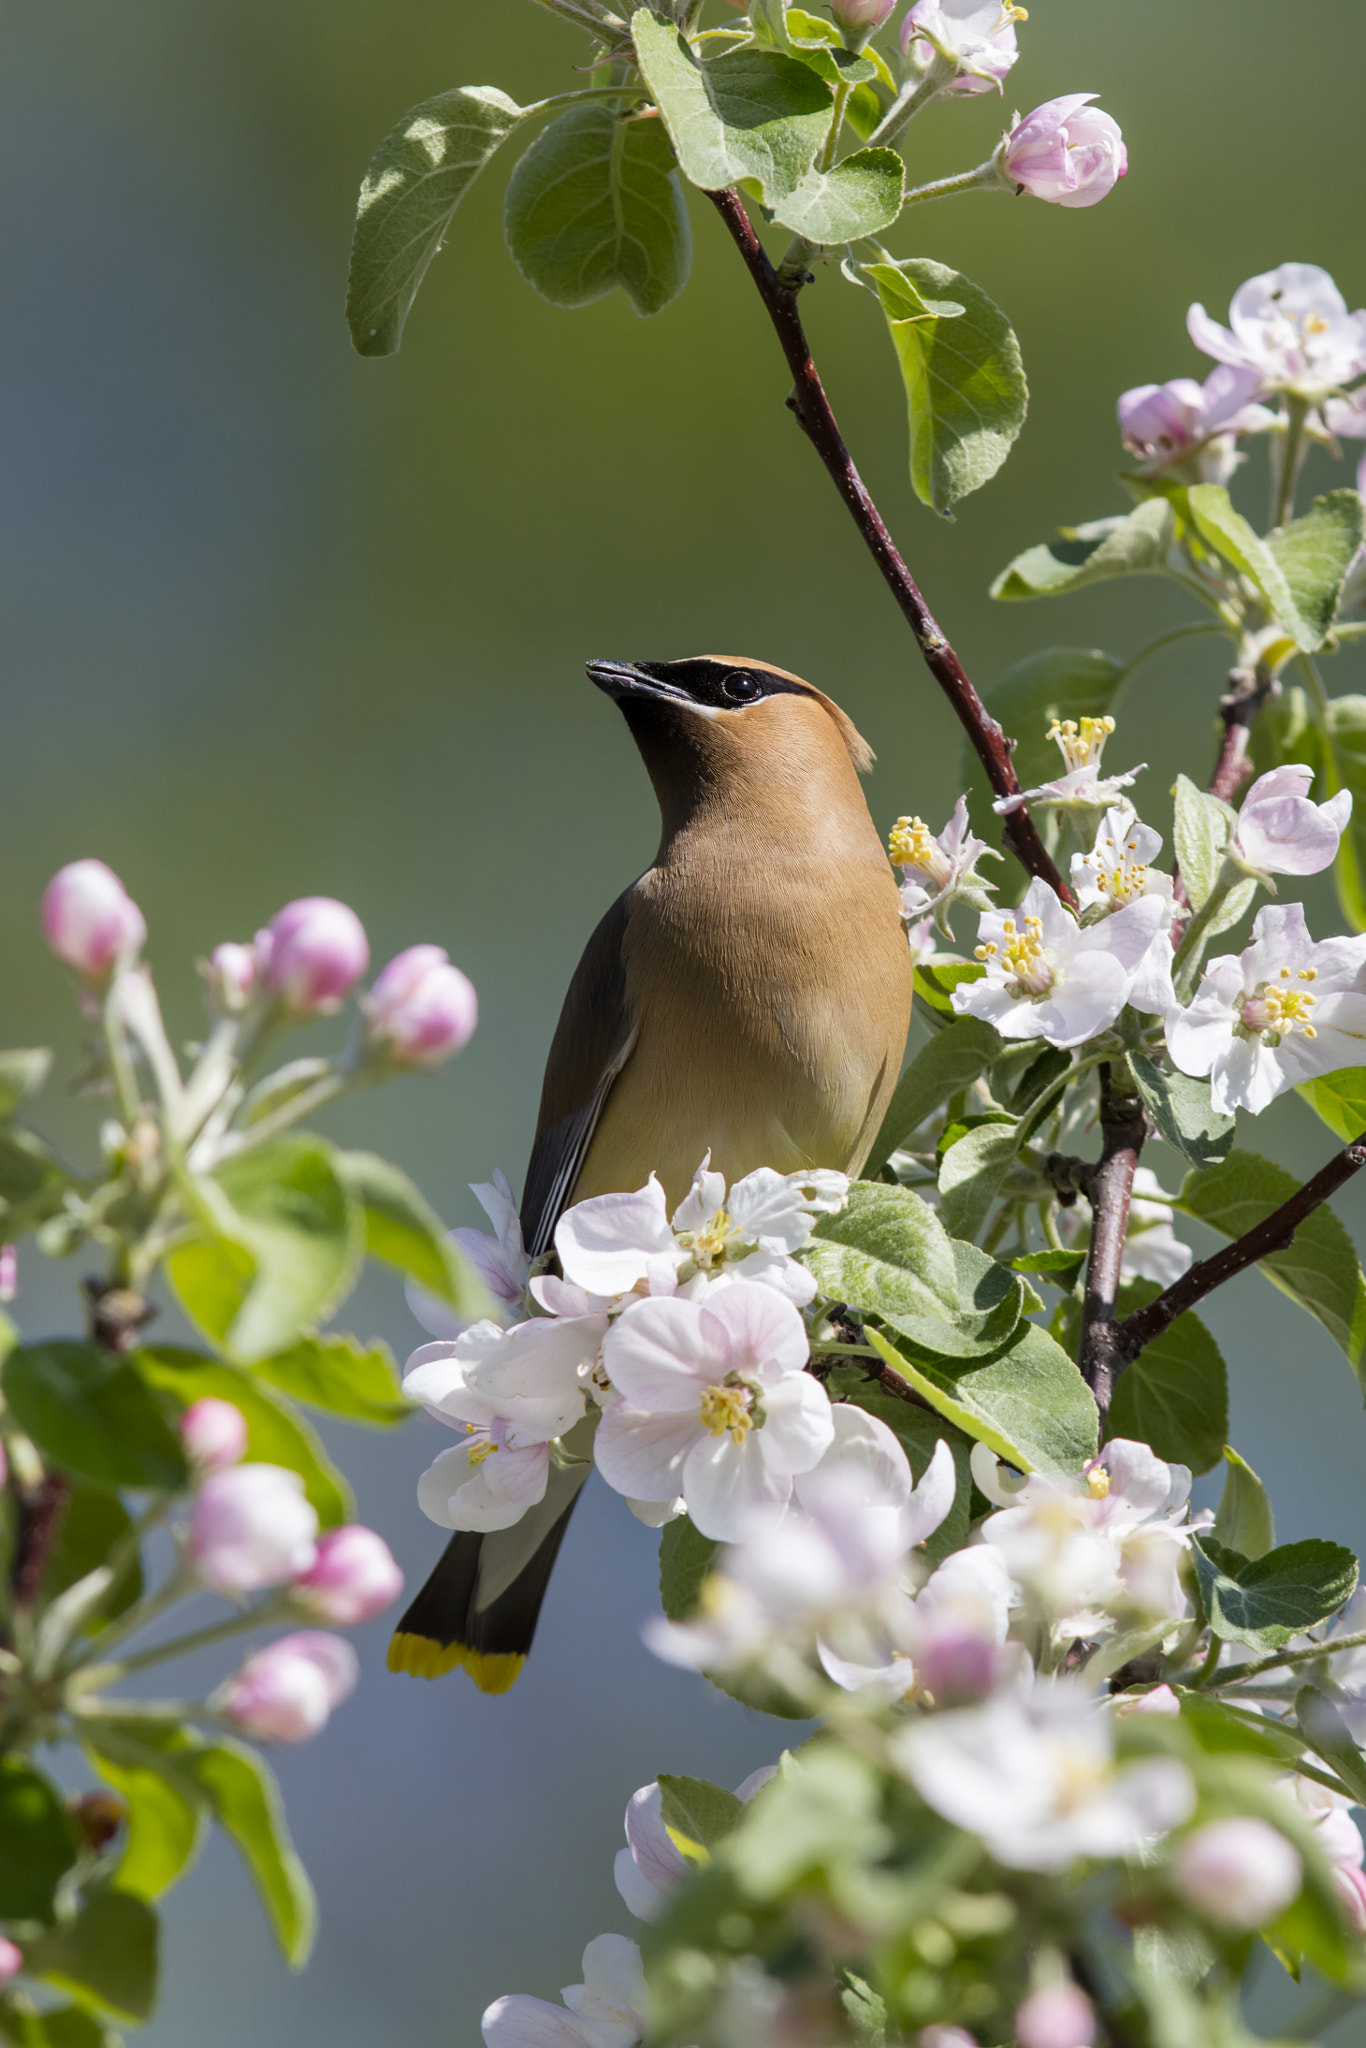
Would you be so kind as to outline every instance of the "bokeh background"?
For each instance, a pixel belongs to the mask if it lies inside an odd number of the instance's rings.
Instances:
[[[586,656],[748,651],[797,670],[838,696],[879,750],[869,798],[881,826],[908,809],[942,820],[959,788],[959,738],[833,493],[785,412],[778,354],[709,206],[695,204],[696,265],[687,296],[647,326],[618,298],[569,316],[536,299],[501,252],[502,162],[474,190],[424,288],[398,360],[360,362],[340,316],[353,195],[371,148],[410,103],[455,83],[498,83],[523,101],[572,87],[580,42],[523,0],[238,0],[233,8],[150,0],[51,0],[9,12],[0,122],[0,235],[6,311],[0,393],[0,577],[6,626],[0,754],[0,1034],[75,1054],[73,1006],[36,933],[37,894],[60,862],[94,853],[113,863],[143,906],[173,1022],[196,1029],[195,955],[250,932],[289,896],[326,891],[359,908],[379,959],[419,938],[442,942],[480,986],[481,1032],[450,1071],[337,1110],[327,1128],[400,1159],[452,1222],[479,1220],[465,1183],[524,1167],[544,1054],[566,981],[594,919],[653,852],[653,803],[618,713],[583,678]],[[1366,298],[1360,81],[1366,61],[1362,0],[1036,0],[1008,105],[1091,87],[1123,124],[1134,168],[1115,196],[1090,213],[978,197],[924,210],[895,246],[961,266],[1012,313],[1034,389],[1028,426],[1004,475],[941,525],[909,493],[902,398],[876,306],[829,275],[809,296],[809,320],[847,436],[942,619],[981,685],[1050,640],[1126,652],[1187,615],[1179,595],[1148,581],[1043,607],[992,607],[984,593],[996,568],[1057,525],[1120,510],[1113,397],[1131,384],[1202,370],[1182,325],[1192,298],[1220,314],[1243,277],[1292,257],[1332,268],[1353,305]],[[554,1996],[594,1933],[631,1927],[609,1876],[626,1797],[661,1767],[734,1782],[780,1749],[783,1732],[650,1659],[637,1633],[653,1602],[653,1538],[595,1486],[573,1524],[533,1662],[507,1699],[387,1675],[382,1624],[365,1633],[366,1681],[323,1740],[279,1759],[298,1839],[322,1891],[322,1939],[307,1976],[285,1974],[234,1859],[219,1843],[170,1902],[165,1996],[147,2048],[467,2046],[487,2000],[514,1987]],[[1353,1376],[1325,1336],[1255,1277],[1210,1312],[1233,1373],[1233,1440],[1277,1490],[1284,1538],[1320,1533],[1366,1548],[1366,1422]],[[1147,762],[1145,813],[1165,825],[1173,774],[1209,759],[1217,643],[1195,643],[1146,668],[1127,701],[1115,754]],[[418,1424],[390,1438],[334,1433],[362,1506],[417,1579],[440,1541],[417,1514],[412,1483],[433,1446]],[[992,98],[931,110],[914,132],[916,170],[936,176],[988,154],[1002,110]],[[71,1329],[75,1277],[25,1258],[20,1309],[34,1335]],[[1331,1142],[1293,1098],[1261,1123],[1254,1141],[1308,1171]],[[397,1286],[370,1283],[346,1317],[404,1354],[418,1338]],[[87,1113],[53,1088],[43,1110],[56,1136],[88,1146]],[[1362,688],[1360,659],[1340,658],[1332,688]]]

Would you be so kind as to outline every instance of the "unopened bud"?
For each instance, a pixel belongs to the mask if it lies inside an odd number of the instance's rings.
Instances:
[[[1116,1696],[1112,1702],[1114,1712],[1122,1716],[1139,1715],[1155,1715],[1161,1717],[1179,1717],[1181,1712],[1180,1700],[1170,1686],[1162,1684],[1141,1693],[1127,1693]]]
[[[1095,2039],[1095,2015],[1089,2000],[1073,1984],[1057,1984],[1042,1988],[1026,1998],[1017,2011],[1015,2022],[1017,2048],[1090,2048]]]
[[[1347,1864],[1333,1864],[1330,1874],[1344,1920],[1352,1933],[1359,1937],[1366,1935],[1366,1870]]]
[[[90,1792],[73,1798],[70,1805],[72,1818],[82,1838],[91,1849],[97,1852],[108,1846],[117,1836],[128,1817],[128,1809],[124,1801],[106,1793]]]
[[[369,950],[365,932],[355,913],[348,906],[328,897],[299,899],[285,906],[256,938],[255,951],[267,988],[282,999],[286,1009],[300,1016],[324,1014],[335,1011],[368,967]]]
[[[1128,170],[1127,154],[1120,130],[1112,117],[1090,104],[1095,94],[1070,94],[1048,101],[1014,124],[1001,147],[999,160],[1004,173],[1019,189],[1045,201],[1071,208],[1088,208],[1106,197]]]
[[[271,1465],[254,1463],[235,1466],[212,1474],[198,1490],[191,1514],[189,1556],[199,1579],[210,1588],[223,1593],[247,1592],[282,1584],[308,1573],[316,1559],[317,1513],[305,1497],[303,1481],[295,1472]]]
[[[328,1532],[318,1541],[316,1562],[295,1584],[296,1597],[321,1619],[347,1627],[373,1618],[390,1606],[403,1590],[403,1574],[385,1543],[377,1533],[357,1524]]]
[[[105,863],[95,859],[83,859],[63,867],[49,883],[42,898],[42,926],[47,943],[56,956],[80,974],[92,980],[105,979],[119,962],[132,960],[148,935],[144,918],[119,879]]]
[[[24,1961],[22,1952],[16,1944],[4,1937],[0,1937],[0,1986],[7,1984],[22,1970]]]
[[[220,1692],[215,1703],[242,1731],[258,1740],[296,1743],[308,1740],[324,1727],[332,1711],[353,1689],[359,1679],[359,1661],[349,1643],[331,1634],[308,1631],[286,1636],[254,1654]]]
[[[390,961],[377,978],[364,1003],[369,1017],[368,1042],[390,1059],[403,1064],[434,1067],[460,1051],[475,1032],[479,1007],[474,986],[449,960],[442,947],[426,944],[410,947]]]
[[[235,1015],[244,1010],[256,986],[258,967],[256,952],[252,946],[225,941],[215,948],[208,963],[207,978],[210,996],[214,1008],[224,1014]]]
[[[12,1243],[0,1244],[0,1304],[15,1300],[18,1290],[17,1261],[17,1247]]]
[[[897,0],[830,0],[830,12],[842,30],[866,36],[874,32],[883,25],[893,10]]]
[[[189,1406],[180,1417],[179,1434],[186,1456],[199,1473],[205,1475],[236,1465],[246,1456],[249,1429],[242,1413],[233,1403],[214,1397],[204,1397]]]
[[[1303,1863],[1295,1847],[1272,1824],[1250,1815],[1214,1821],[1194,1833],[1178,1850],[1171,1873],[1176,1891],[1197,1913],[1214,1924],[1242,1933],[1258,1930],[1277,1917],[1298,1895],[1303,1878]]]

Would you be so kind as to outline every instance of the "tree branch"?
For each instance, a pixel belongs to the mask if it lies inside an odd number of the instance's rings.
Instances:
[[[1302,1222],[1366,1165],[1366,1131],[1260,1223],[1206,1260],[1195,1263],[1178,1281],[1119,1325],[1116,1334],[1122,1361],[1127,1364],[1181,1314],[1237,1274],[1290,1243]]]
[[[1000,797],[1019,797],[1020,787],[1011,756],[1011,745],[999,723],[990,716],[948,641],[937,624],[861,478],[846,447],[811,354],[797,307],[801,279],[785,284],[764,251],[735,188],[709,194],[748,267],[784,352],[795,385],[788,404],[825,466],[914,634],[928,667],[952,705],[981,762],[993,791]],[[1074,901],[1026,808],[1021,806],[1004,819],[1004,839],[1030,875],[1044,880],[1066,903]]]
[[[1259,667],[1251,669],[1236,667],[1229,674],[1229,688],[1220,705],[1224,732],[1214,776],[1209,786],[1210,793],[1226,803],[1232,802],[1242,784],[1253,770],[1247,756],[1251,725],[1273,689],[1273,677]]]
[[[1115,1312],[1134,1176],[1147,1131],[1143,1106],[1125,1068],[1105,1063],[1099,1069],[1102,1155],[1090,1178],[1089,1191],[1093,1214],[1078,1356],[1079,1368],[1092,1392],[1103,1424],[1107,1415],[1117,1379],[1126,1362]]]

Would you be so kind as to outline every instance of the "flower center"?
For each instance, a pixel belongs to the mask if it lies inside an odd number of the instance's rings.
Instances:
[[[900,817],[889,835],[889,855],[894,864],[911,870],[932,889],[939,890],[952,878],[953,865],[921,818]]]
[[[478,1435],[478,1440],[470,1445],[467,1454],[469,1468],[475,1469],[500,1448],[493,1438],[491,1434]],[[478,1434],[478,1425],[466,1424],[464,1428],[471,1433]]]
[[[1037,998],[1045,997],[1055,985],[1054,966],[1042,942],[1042,921],[1033,915],[1024,919],[1024,930],[1020,931],[1013,919],[1006,919],[1002,926],[1004,943],[1000,948],[992,941],[975,947],[975,957],[985,962],[996,961],[1004,971],[1012,994]]]
[[[705,1270],[725,1259],[730,1241],[739,1235],[738,1228],[732,1222],[726,1209],[717,1210],[704,1226],[693,1232],[680,1233],[680,1242],[686,1245],[696,1266]]]
[[[1149,877],[1148,865],[1134,857],[1138,840],[1132,839],[1118,846],[1108,834],[1103,843],[1109,856],[1098,849],[1087,857],[1086,865],[1091,868],[1098,893],[1108,897],[1117,908],[1139,898],[1146,893]]]
[[[1111,1490],[1111,1480],[1108,1472],[1103,1466],[1097,1465],[1091,1468],[1086,1475],[1087,1492],[1093,1500],[1104,1500]]]
[[[1085,716],[1079,721],[1054,719],[1046,737],[1057,742],[1063,754],[1068,772],[1089,766],[1099,766],[1106,741],[1115,729],[1115,719],[1109,715],[1099,718]]]
[[[1240,1019],[1243,1029],[1250,1034],[1267,1036],[1272,1044],[1297,1031],[1310,1040],[1318,1036],[1311,1015],[1317,999],[1309,990],[1295,986],[1295,982],[1313,982],[1317,971],[1309,967],[1292,974],[1291,968],[1283,967],[1277,981],[1263,983],[1242,1001]]]
[[[699,1408],[699,1418],[703,1427],[713,1435],[728,1433],[735,1444],[739,1446],[756,1419],[752,1412],[754,1404],[752,1389],[738,1384],[708,1386],[703,1394]]]

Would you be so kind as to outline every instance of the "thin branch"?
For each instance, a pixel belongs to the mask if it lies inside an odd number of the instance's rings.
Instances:
[[[1191,1266],[1182,1278],[1118,1326],[1117,1337],[1125,1363],[1131,1360],[1179,1316],[1217,1288],[1252,1265],[1290,1244],[1301,1224],[1366,1164],[1366,1131],[1260,1223],[1210,1257]]]
[[[1226,803],[1231,803],[1245,779],[1252,773],[1252,765],[1247,758],[1250,729],[1273,687],[1274,678],[1264,669],[1236,667],[1229,674],[1229,689],[1220,704],[1224,732],[1214,776],[1209,786],[1210,793]]]
[[[1284,1651],[1255,1661],[1228,1668],[1220,1680],[1220,1688],[1237,1683],[1245,1683],[1257,1676],[1278,1668],[1289,1668],[1348,1650],[1366,1647],[1366,1631],[1357,1631],[1336,1638],[1328,1637],[1320,1640],[1309,1649]]]
[[[1106,1063],[1099,1068],[1102,1157],[1090,1176],[1089,1193],[1093,1214],[1078,1356],[1079,1367],[1092,1392],[1103,1423],[1107,1416],[1115,1382],[1126,1363],[1115,1313],[1135,1170],[1148,1131],[1143,1106],[1127,1075],[1127,1068]]]
[[[911,628],[929,668],[955,710],[998,797],[1019,797],[1021,788],[1011,759],[1011,745],[998,722],[990,716],[951,646],[930,611],[857,470],[845,444],[812,357],[799,314],[797,289],[783,283],[763,248],[735,188],[709,194],[751,273],[792,373],[795,387],[788,403],[820,457]],[[1004,819],[1004,839],[1030,875],[1044,879],[1065,902],[1074,902],[1026,807],[1021,806]]]

